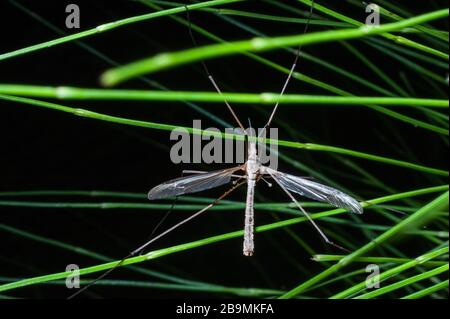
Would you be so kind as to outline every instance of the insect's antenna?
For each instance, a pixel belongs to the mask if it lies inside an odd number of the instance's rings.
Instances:
[[[223,93],[222,92],[209,71],[205,62],[201,60],[201,63],[208,78],[218,93],[223,97]],[[189,28],[189,33],[192,41],[195,47],[198,47],[198,45],[193,34],[192,30],[192,26],[190,17],[189,10],[187,6],[185,6],[187,19]],[[246,131],[236,114],[231,106],[225,98],[224,97],[224,102],[239,126],[245,135]]]
[[[283,86],[281,92],[279,96],[282,97],[291,79],[299,59],[301,52],[302,47],[300,44],[297,49],[296,55],[293,63]],[[270,125],[274,117],[279,105],[279,100],[275,105],[269,118],[268,121],[264,127],[259,134],[258,137],[262,136],[266,130]],[[314,0],[312,0],[311,3],[309,15],[303,32],[304,34],[307,32],[313,12],[314,6]]]
[[[348,253],[352,252],[351,251],[331,241],[319,227],[316,223],[311,217],[303,208],[298,202],[295,198],[280,182],[277,177],[276,178],[273,174],[269,173],[269,174],[282,189],[290,198],[302,212],[305,216],[312,224],[316,229],[321,236],[325,241],[326,243],[344,251]]]

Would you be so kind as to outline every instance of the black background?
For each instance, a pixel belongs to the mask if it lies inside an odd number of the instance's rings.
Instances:
[[[109,190],[145,193],[156,184],[181,175],[181,169],[217,169],[221,165],[176,165],[169,162],[169,132],[116,125],[31,106],[0,101],[0,190]],[[391,145],[380,138],[380,132],[389,137],[388,127],[393,125],[414,153],[418,163],[445,169],[448,159],[444,145],[433,134],[387,118],[363,107],[288,106],[281,107],[276,120],[286,121],[311,138],[306,141],[343,147],[400,159],[404,156],[393,139]],[[256,236],[257,256],[250,260],[241,256],[241,239],[236,239],[165,257],[152,263],[151,268],[201,280],[238,286],[265,286],[287,290],[292,283],[299,282],[296,270],[284,271],[290,265],[275,252],[274,240],[283,241],[295,260],[314,271],[318,266],[282,231]],[[119,259],[144,241],[165,211],[38,209],[2,208],[0,218],[3,223],[25,230],[86,248]],[[61,85],[88,87],[99,87],[99,75],[110,66],[73,42],[0,62],[0,82],[56,86]],[[193,47],[187,28],[166,17],[131,25],[82,40],[119,63],[124,63],[165,51],[170,51]],[[94,265],[97,261],[2,232],[0,247],[2,251],[1,273],[8,276],[25,277],[62,271],[69,262],[85,266]],[[182,103],[90,101],[59,101],[63,105],[84,108],[103,113],[156,122],[191,126],[193,119],[202,119],[204,127],[219,126]],[[284,76],[241,56],[208,61],[209,69],[226,91],[247,92],[280,91]],[[6,52],[59,37],[56,33],[21,11],[7,1],[0,1],[0,53]],[[239,229],[242,225],[243,212],[228,213],[218,212],[203,216],[154,244],[153,248],[165,247]],[[148,12],[144,5],[134,1],[75,1],[81,8],[81,30],[86,30],[107,22]],[[401,191],[440,183],[438,178],[425,179],[413,171],[367,161],[358,161],[363,167]],[[149,76],[173,90],[213,90],[199,65],[189,65]],[[349,69],[359,75],[371,80],[374,75],[337,43],[306,47],[305,52]],[[252,36],[207,12],[191,12],[192,21],[229,41],[247,38]],[[65,7],[69,1],[19,1],[26,7],[69,34],[79,31],[65,29]],[[336,74],[325,74],[324,69],[301,60],[298,70],[308,75],[333,83],[341,83],[346,90],[363,95],[375,95],[371,91],[352,82],[345,82]],[[184,297],[189,293],[159,290],[135,290],[92,287],[96,294],[104,296],[139,297]],[[304,158],[312,167],[320,170],[328,165],[345,173],[349,169],[323,153],[313,153],[302,150],[281,149],[297,160]],[[260,20],[244,20],[271,36],[300,33],[303,25],[264,22]],[[401,71],[413,78],[415,73],[359,43],[355,43],[369,58],[383,65],[395,80]],[[20,290],[18,296],[35,297],[65,297],[68,292],[64,288],[35,286]],[[262,106],[241,105],[237,109],[242,120],[250,116],[255,126],[264,124],[264,117],[254,110]],[[426,12],[445,5],[445,1],[408,1],[413,12]],[[312,227],[303,224],[294,229],[315,246],[326,249]],[[328,94],[307,84],[293,81],[287,90],[292,93]],[[289,68],[293,59],[292,55],[281,50],[263,55]],[[241,10],[266,12],[267,6],[258,0],[229,6]],[[202,107],[228,121],[232,120],[223,105],[202,103]],[[260,194],[269,201],[286,200],[282,195],[260,184]],[[339,10],[361,20],[364,13],[343,3]],[[118,87],[148,89],[149,85],[134,79]],[[140,278],[128,270],[117,270],[110,278]],[[419,97],[428,97],[428,89],[410,78]],[[165,225],[170,225],[188,215],[187,211],[170,215]],[[338,181],[350,188],[359,188],[358,182],[339,176]],[[273,221],[272,217],[257,213],[257,225]],[[303,175],[285,163],[280,163],[280,170]],[[361,189],[360,197],[365,198],[381,194]],[[219,189],[201,195],[215,197],[225,189]],[[280,139],[291,139],[287,132],[280,131]],[[244,200],[242,191],[233,195],[233,199]],[[211,41],[197,35],[200,45]],[[310,31],[319,31],[320,27],[310,25]],[[287,14],[270,8],[272,14]],[[198,292],[197,297],[209,297]]]

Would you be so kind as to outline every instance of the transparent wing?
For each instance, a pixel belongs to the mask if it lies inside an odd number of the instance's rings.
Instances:
[[[233,168],[209,172],[210,173],[203,173],[191,176],[174,179],[161,184],[150,190],[148,194],[148,199],[152,200],[175,196],[192,193],[199,192],[204,190],[214,188],[229,183],[234,172],[238,171],[242,167]]]
[[[336,189],[299,177],[277,171],[267,167],[264,167],[268,174],[273,175],[278,181],[282,185],[288,190],[299,194],[308,198],[322,202],[328,203],[336,207],[343,208],[354,213],[361,214],[363,213],[363,208],[357,200],[350,196]]]

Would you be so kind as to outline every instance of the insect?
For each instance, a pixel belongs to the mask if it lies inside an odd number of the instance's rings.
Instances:
[[[230,182],[232,177],[238,177],[237,182],[244,178],[247,188],[244,231],[243,252],[244,256],[252,256],[254,252],[254,193],[256,183],[261,179],[272,178],[279,186],[305,215],[318,231],[327,243],[337,246],[327,238],[314,221],[298,202],[292,194],[293,192],[314,200],[327,203],[337,207],[344,208],[354,213],[361,214],[363,210],[359,202],[352,197],[334,188],[300,177],[280,172],[269,167],[260,164],[255,141],[248,141],[248,157],[246,163],[236,167],[205,173],[201,173],[191,176],[174,179],[159,185],[150,190],[148,194],[148,199],[153,200],[199,192],[226,184]],[[244,175],[236,175],[238,171],[243,171]],[[240,186],[245,183],[235,183]]]
[[[148,199],[153,200],[199,192],[230,183],[232,177],[238,177],[234,187],[223,195],[217,200],[200,211],[203,212],[213,206],[217,201],[242,184],[247,184],[247,189],[244,228],[243,254],[251,257],[254,253],[254,195],[256,183],[262,179],[271,178],[289,197],[314,226],[327,243],[342,248],[328,239],[310,216],[302,207],[292,194],[293,193],[318,201],[328,203],[336,207],[344,208],[353,213],[362,214],[363,210],[359,202],[352,197],[334,188],[300,177],[280,172],[261,164],[256,144],[255,137],[251,133],[251,126],[247,131],[228,102],[223,100],[241,129],[247,136],[248,151],[247,160],[243,165],[221,170],[204,173],[198,173],[192,176],[179,178],[160,184],[149,191]],[[296,57],[280,95],[283,95],[295,68],[302,48],[298,48]],[[205,63],[202,63],[208,78],[218,93],[223,94],[211,75]],[[270,125],[278,108],[277,102],[266,124],[258,136],[259,138]],[[190,27],[190,34],[195,45],[196,43]],[[186,7],[189,22],[190,24],[189,12]],[[235,175],[240,171],[244,173],[241,175]],[[310,17],[312,13],[311,8]]]
[[[292,193],[295,193],[314,200],[327,203],[337,207],[344,208],[353,213],[361,214],[363,210],[359,202],[350,196],[338,190],[304,178],[280,172],[261,164],[256,144],[256,140],[261,137],[270,125],[280,104],[276,103],[265,126],[258,136],[253,136],[251,127],[246,131],[230,104],[225,100],[224,101],[234,119],[247,137],[247,160],[244,164],[231,168],[209,172],[189,171],[195,175],[179,178],[165,182],[151,189],[148,194],[148,200],[155,200],[199,192],[221,186],[230,183],[232,178],[237,178],[233,183],[232,187],[211,203],[199,211],[155,236],[145,243],[130,253],[102,275],[69,297],[70,300],[109,274],[122,264],[126,259],[141,253],[149,245],[208,210],[240,186],[247,184],[247,189],[244,228],[243,255],[252,256],[255,250],[254,243],[254,195],[256,183],[261,180],[271,185],[266,179],[272,179],[289,197],[313,225],[325,241],[327,243],[344,250],[344,248],[330,241],[306,211],[301,206]],[[293,64],[281,91],[280,96],[284,93],[292,76],[301,53],[301,47],[299,47]],[[203,61],[202,63],[208,78],[218,93],[223,94]],[[186,6],[186,11],[189,24],[189,32],[193,42],[197,46],[190,24],[189,11]],[[308,21],[311,17],[314,4],[312,0]],[[161,224],[165,218],[154,228],[152,235]],[[309,24],[309,20],[305,26],[304,32],[306,32]]]

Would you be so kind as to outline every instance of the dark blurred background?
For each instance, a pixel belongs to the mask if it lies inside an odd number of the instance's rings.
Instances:
[[[214,170],[222,165],[174,165],[169,159],[169,132],[113,124],[31,106],[0,101],[0,191],[29,190],[104,190],[145,193],[156,184],[180,176],[182,169]],[[299,133],[296,137],[280,128],[280,139],[332,145],[445,169],[448,158],[444,141],[428,131],[394,120],[362,106],[281,105],[276,121],[287,123]],[[241,239],[234,239],[172,255],[140,265],[181,276],[226,285],[287,289],[303,280],[295,266],[296,262],[314,273],[322,268],[281,229],[272,232],[256,235],[256,257],[248,259],[241,255]],[[0,207],[0,219],[2,223],[30,232],[82,247],[119,259],[144,241],[166,211],[140,210],[97,210]],[[34,19],[8,0],[0,2],[0,54],[60,37],[49,26],[37,20],[35,16],[69,34],[92,28],[100,24],[153,11],[138,1],[16,1],[35,15]],[[99,87],[99,75],[111,65],[73,42],[0,62],[0,83],[13,83],[58,86]],[[187,28],[168,17],[160,17],[83,39],[82,43],[121,64],[162,52],[193,47]],[[89,267],[98,261],[3,232],[0,241],[0,272],[2,276],[27,277],[63,271],[69,262]],[[61,104],[124,117],[190,127],[193,119],[201,119],[204,127],[222,127],[184,103],[119,101],[56,101]],[[207,61],[208,67],[224,91],[247,92],[279,92],[285,79],[284,75],[243,56],[233,56]],[[243,222],[243,211],[209,213],[179,229],[153,245],[152,250],[240,229]],[[345,164],[326,153],[280,148],[283,153],[326,175],[363,198],[387,195],[378,189],[364,186],[350,176],[358,176]],[[445,179],[375,162],[354,159],[360,166],[398,191],[443,184]],[[415,72],[373,49],[362,41],[351,41],[353,45],[386,72],[395,82],[400,82],[400,73],[410,80],[417,97],[439,98]],[[213,91],[199,63],[153,74],[147,78],[173,90]],[[366,67],[337,42],[303,48],[305,52],[323,61],[329,61],[381,86],[386,85]],[[190,14],[192,22],[229,41],[254,37],[250,33],[209,12],[194,11]],[[361,96],[379,94],[302,58],[296,70]],[[92,292],[100,296],[143,297],[209,297],[205,294],[162,290],[92,287]],[[304,25],[231,17],[270,36],[302,33]],[[226,6],[233,9],[284,16],[301,17],[260,1],[247,1]],[[269,105],[235,105],[243,122],[250,116],[254,126],[264,125]],[[18,296],[35,297],[65,297],[68,293],[64,287],[32,286],[13,293]],[[304,240],[321,252],[341,253],[324,245],[313,228],[305,223],[291,228]],[[65,29],[65,6],[73,2],[81,8],[81,30]],[[364,10],[351,5],[334,1],[325,5],[360,21],[364,20]],[[418,14],[447,6],[447,1],[417,1],[408,8]],[[287,93],[332,94],[299,81],[291,81]],[[232,119],[223,104],[197,103],[198,106],[232,124]],[[261,55],[288,68],[295,57],[284,49]],[[259,183],[259,201],[287,201],[283,194]],[[140,279],[144,277],[121,268],[107,278]],[[190,212],[176,211],[165,221],[162,230],[188,216]],[[54,197],[28,199],[55,201],[112,201],[108,199],[65,198]],[[139,80],[123,83],[119,88],[157,89]],[[270,213],[256,212],[256,223],[260,225],[273,222],[274,218]],[[308,175],[280,160],[279,170],[299,175]],[[218,197],[226,188],[204,192],[198,196]],[[231,199],[245,201],[243,189],[232,195]],[[199,45],[211,44],[211,40],[196,35]],[[303,10],[308,9],[296,1],[284,1]],[[448,31],[446,21],[433,24]],[[309,31],[320,31],[323,27],[311,25]],[[418,116],[417,112],[400,109],[403,113]],[[359,236],[359,231],[349,230],[348,236]],[[335,177],[328,167],[342,173]],[[412,1],[397,1],[403,6]]]

